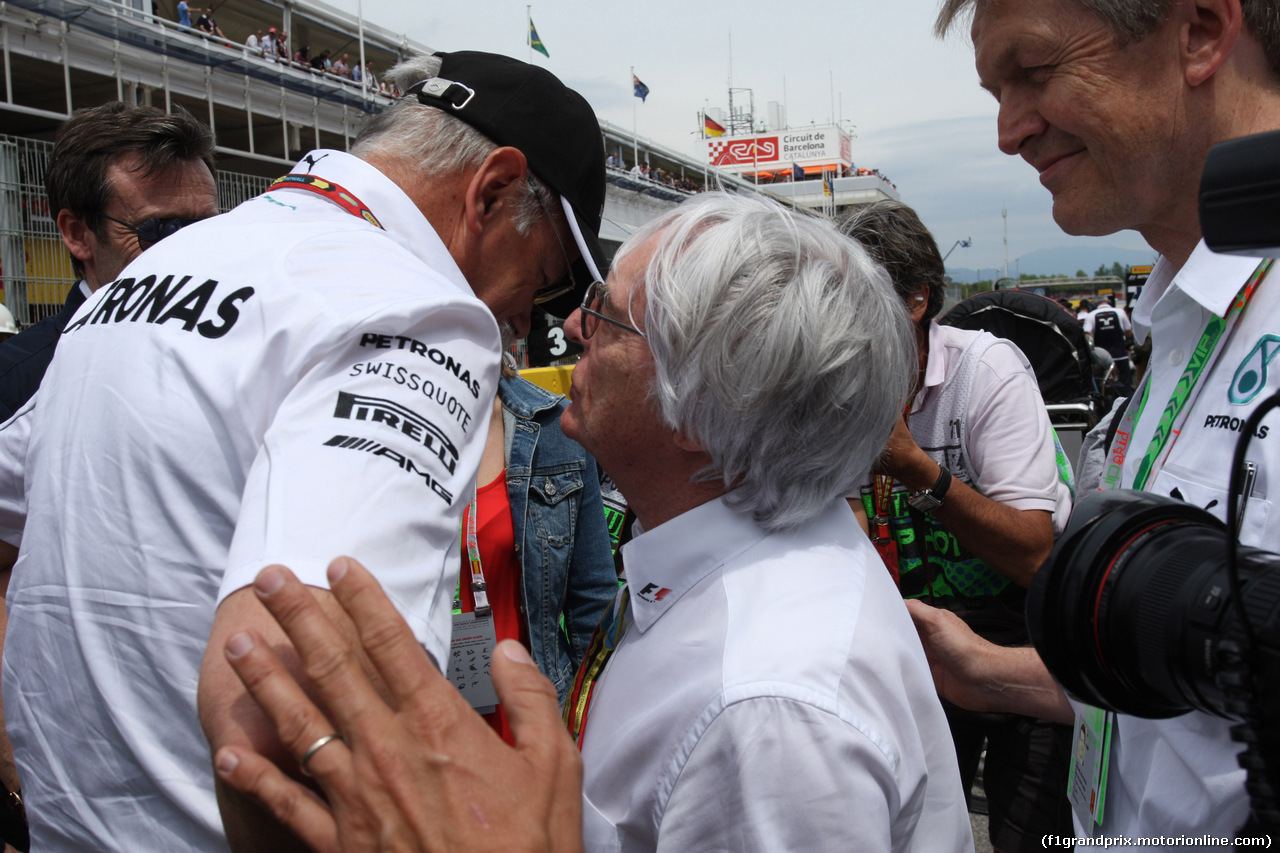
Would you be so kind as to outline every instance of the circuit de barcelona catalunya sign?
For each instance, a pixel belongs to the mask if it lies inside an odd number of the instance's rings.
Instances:
[[[793,165],[839,164],[850,165],[850,137],[836,126],[793,129],[746,137],[725,137],[707,140],[708,159],[709,165],[736,172],[787,167]]]

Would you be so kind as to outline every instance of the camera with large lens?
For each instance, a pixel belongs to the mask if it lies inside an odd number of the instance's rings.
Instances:
[[[1120,491],[1090,493],[1076,504],[1070,522],[1027,592],[1027,621],[1032,641],[1049,669],[1074,698],[1096,706],[1141,717],[1160,718],[1197,710],[1228,717],[1238,716],[1230,683],[1225,689],[1218,676],[1241,670],[1240,650],[1248,647],[1241,608],[1255,632],[1251,665],[1253,683],[1271,694],[1280,689],[1280,555],[1254,548],[1239,547],[1238,560],[1241,601],[1233,598],[1227,573],[1228,533],[1223,523],[1204,510],[1179,501],[1140,492]],[[1279,711],[1273,695],[1261,697]]]

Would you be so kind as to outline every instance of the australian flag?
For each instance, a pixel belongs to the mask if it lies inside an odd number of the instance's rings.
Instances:
[[[644,102],[650,90],[633,72],[634,96],[640,98]]]

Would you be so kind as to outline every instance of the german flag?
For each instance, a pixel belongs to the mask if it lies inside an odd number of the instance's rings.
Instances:
[[[721,125],[704,113],[704,136],[711,137],[718,137],[722,136],[726,133],[726,129]]]

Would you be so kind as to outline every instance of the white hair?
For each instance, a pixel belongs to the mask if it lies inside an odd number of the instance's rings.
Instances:
[[[421,104],[415,95],[407,95],[367,122],[350,150],[351,154],[362,159],[374,156],[397,161],[425,176],[449,176],[478,167],[498,145],[487,136],[465,122],[437,108]],[[560,206],[546,186],[530,172],[525,192],[518,197],[514,223],[517,232],[526,236],[540,216],[558,210]],[[441,56],[419,55],[399,63],[387,71],[383,78],[393,82],[403,91],[422,81],[438,76],[442,63]]]
[[[916,344],[909,318],[888,277],[857,243],[841,235],[827,221],[798,215],[772,202],[710,191],[647,224],[626,243],[614,263],[658,232],[665,234],[642,275],[647,301],[645,323],[657,373],[650,393],[667,425],[701,444],[712,460],[697,479],[719,479],[732,491],[726,500],[770,531],[798,527],[835,498],[855,493],[884,447],[907,398],[915,370]]]

